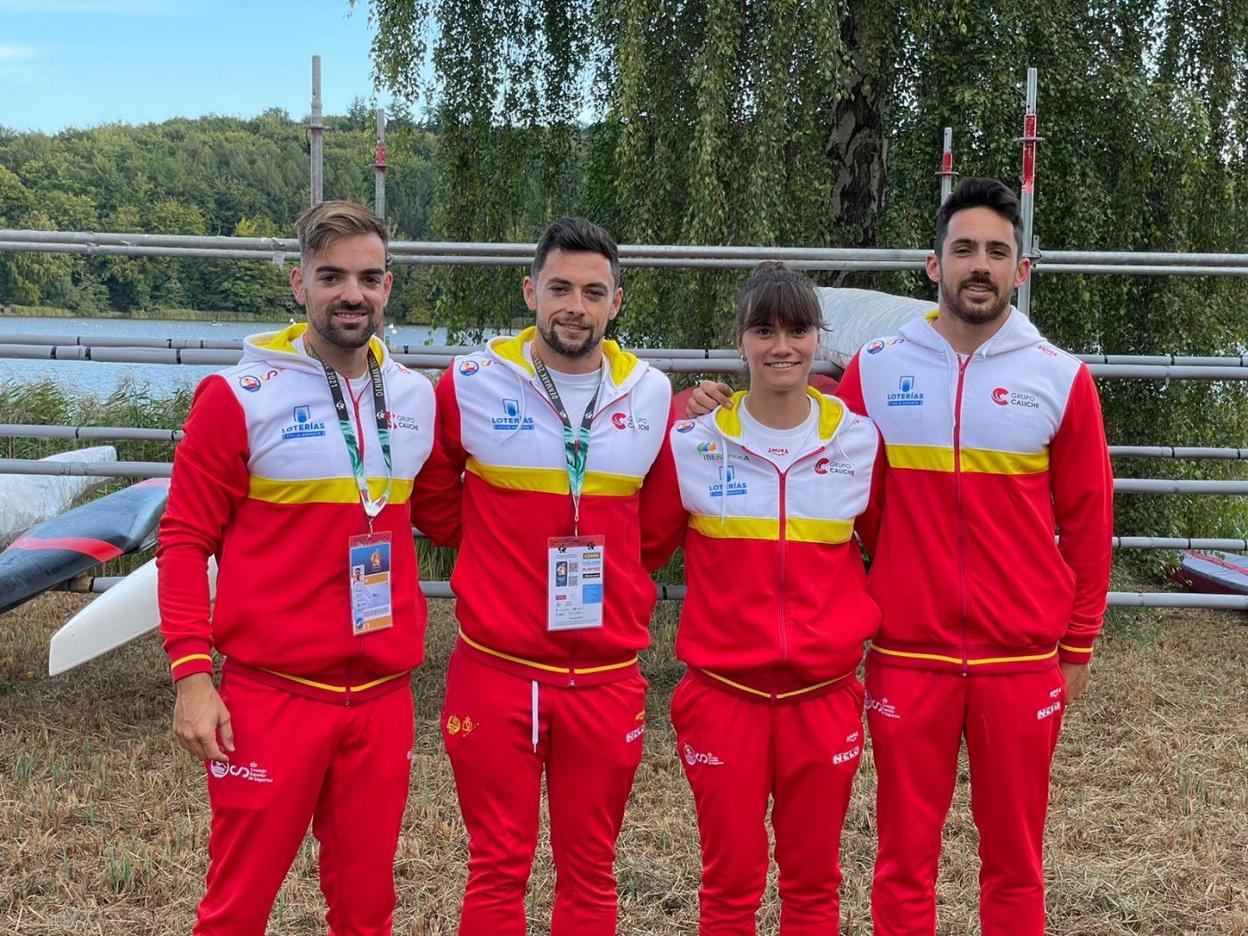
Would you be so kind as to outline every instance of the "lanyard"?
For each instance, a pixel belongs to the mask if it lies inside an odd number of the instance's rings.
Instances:
[[[373,531],[373,520],[387,504],[392,493],[393,481],[392,461],[387,420],[385,395],[380,366],[371,348],[367,358],[372,387],[378,438],[387,470],[386,486],[380,497],[374,501],[371,497],[367,479],[364,473],[353,422],[349,417],[338,374],[321,360],[339,423],[346,444],[363,507],[368,519],[370,535]]]
[[[533,365],[546,393],[558,414],[564,427],[565,453],[571,495],[573,500],[574,516],[574,535],[579,535],[579,505],[585,477],[591,428],[597,402],[601,389],[601,382],[587,405],[580,424],[579,433],[574,432],[570,419],[553,379],[544,363],[534,354]]]

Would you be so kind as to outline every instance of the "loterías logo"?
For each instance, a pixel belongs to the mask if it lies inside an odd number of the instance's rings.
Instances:
[[[998,387],[993,390],[991,395],[994,403],[1001,406],[1009,406],[1009,392],[1008,388]]]

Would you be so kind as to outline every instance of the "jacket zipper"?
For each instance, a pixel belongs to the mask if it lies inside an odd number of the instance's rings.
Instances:
[[[576,686],[575,673],[576,653],[579,642],[579,632],[573,632],[573,637],[568,659],[568,680],[567,685],[571,688]],[[539,397],[557,417],[558,410],[535,379],[530,379],[529,384],[536,392]],[[591,426],[606,409],[628,396],[626,391],[596,409],[591,421]]]
[[[958,576],[960,589],[961,615],[962,676],[967,677],[969,670],[969,619],[965,553],[965,519],[962,502],[961,441],[960,437],[963,393],[965,373],[973,356],[967,356],[964,361],[958,354],[959,370],[955,402],[953,451],[955,491],[955,517],[957,548]]]
[[[777,472],[779,481],[778,539],[777,540],[779,587],[777,609],[777,621],[780,651],[780,665],[787,663],[789,652],[787,636],[786,564],[787,546],[787,473],[800,462],[824,450],[827,446],[822,446],[795,459],[783,472],[770,460],[742,444],[741,449],[745,453],[761,459],[769,465]],[[724,484],[723,497],[728,497],[726,478]]]
[[[348,381],[347,388],[352,404],[355,420],[358,454],[361,470],[368,479],[364,468],[365,464],[365,437],[360,409],[360,400],[364,394],[358,397],[352,392]],[[347,660],[345,684],[344,689],[344,707],[351,707],[351,688],[354,657]],[[363,641],[357,638],[355,656],[362,657],[365,647]]]

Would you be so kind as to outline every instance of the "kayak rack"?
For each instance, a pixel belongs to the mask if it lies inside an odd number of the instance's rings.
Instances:
[[[1112,592],[1108,592],[1108,605],[1113,606],[1140,607],[1173,607],[1248,610],[1248,596],[1169,593]],[[116,576],[112,577],[80,575],[59,586],[57,590],[81,593],[101,593],[123,581],[124,577]],[[454,598],[449,581],[421,581],[422,592],[426,598]],[[679,601],[685,598],[686,586],[670,585],[656,585],[657,598],[661,601]]]

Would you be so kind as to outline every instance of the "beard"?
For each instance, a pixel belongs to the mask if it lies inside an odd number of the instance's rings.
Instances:
[[[1005,313],[1010,306],[1011,295],[1008,291],[1004,296],[997,292],[997,287],[989,278],[971,277],[962,282],[956,290],[951,290],[942,280],[940,289],[944,305],[953,316],[970,325],[984,325],[995,321]],[[993,291],[993,297],[986,305],[963,298],[962,289],[973,284],[989,286]]]
[[[335,303],[315,316],[309,314],[308,318],[309,324],[321,337],[331,344],[344,349],[355,349],[366,346],[377,330],[380,319],[378,311],[367,301],[356,305],[348,305],[344,303]],[[348,329],[339,325],[334,318],[334,313],[341,312],[363,312],[366,316],[366,326]]]
[[[570,343],[559,337],[555,330],[554,322],[544,324],[538,323],[537,328],[546,344],[559,355],[572,359],[586,356],[594,350],[602,339],[602,334],[594,331],[592,324],[589,331],[582,340],[576,343]]]

